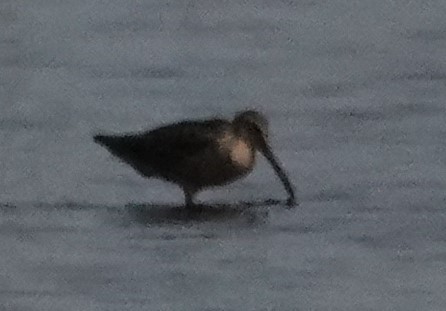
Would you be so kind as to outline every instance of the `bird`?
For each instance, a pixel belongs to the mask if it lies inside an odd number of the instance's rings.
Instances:
[[[232,120],[218,118],[206,119],[187,120],[162,126],[151,130],[130,133],[109,135],[99,134],[93,136],[94,141],[107,149],[110,153],[129,165],[137,172],[146,178],[155,178],[176,184],[183,189],[186,208],[196,206],[195,197],[198,192],[207,188],[226,185],[247,175],[253,170],[256,160],[256,152],[260,153],[268,160],[284,187],[288,195],[286,203],[289,207],[298,205],[295,198],[294,187],[272,150],[269,143],[269,128],[267,118],[261,113],[255,110],[245,110],[236,113]]]

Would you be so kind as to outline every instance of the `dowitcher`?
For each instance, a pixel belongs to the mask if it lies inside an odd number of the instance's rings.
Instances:
[[[287,204],[291,206],[296,205],[293,187],[286,174],[279,163],[268,143],[268,123],[266,118],[257,111],[249,110],[237,114],[232,121],[217,119],[184,121],[160,127],[147,132],[119,135],[94,135],[94,140],[108,149],[111,153],[130,165],[142,175],[148,178],[153,177],[175,183],[184,190],[186,206],[194,205],[194,197],[197,192],[208,187],[221,186],[232,182],[248,174],[253,169],[257,151],[263,154],[270,163],[283,185],[288,194]]]

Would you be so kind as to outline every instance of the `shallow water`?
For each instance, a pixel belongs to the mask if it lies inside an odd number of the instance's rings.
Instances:
[[[348,1],[255,1],[211,3],[207,1],[171,1],[165,2],[79,1],[73,2],[4,0],[0,5],[0,232],[0,310],[428,310],[444,310],[446,247],[445,213],[446,160],[446,112],[444,104],[446,93],[446,5],[441,0],[424,2],[386,1],[355,3]],[[230,186],[201,193],[199,199],[204,205],[194,212],[181,209],[182,193],[175,186],[142,178],[92,142],[91,136],[99,131],[120,132],[145,129],[187,118],[232,117],[235,111],[247,108],[261,109],[270,118],[272,145],[297,187],[300,206],[289,210],[279,203],[286,195],[268,165],[261,159],[251,176]]]

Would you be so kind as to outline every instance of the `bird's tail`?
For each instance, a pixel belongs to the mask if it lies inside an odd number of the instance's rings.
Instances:
[[[117,147],[119,139],[120,138],[116,136],[106,135],[102,135],[98,134],[100,135],[95,135],[93,138],[95,142],[109,149],[114,149]]]
[[[121,136],[115,135],[95,135],[93,138],[95,142],[107,148],[112,154],[133,167],[139,173],[146,177],[152,177],[154,173],[148,160],[144,138],[134,135],[125,135]]]
[[[95,135],[93,138],[95,142],[105,147],[114,155],[127,161],[129,157],[134,156],[137,151],[138,147],[135,142],[132,136],[126,136],[104,135]]]

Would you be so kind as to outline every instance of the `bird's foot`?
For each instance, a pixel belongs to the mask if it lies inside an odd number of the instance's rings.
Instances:
[[[286,204],[288,209],[289,209],[299,206],[299,204],[295,199],[294,197],[291,197],[287,199]]]

